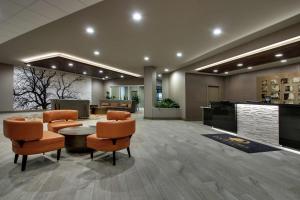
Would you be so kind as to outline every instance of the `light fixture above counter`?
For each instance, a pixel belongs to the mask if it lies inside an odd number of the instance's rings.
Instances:
[[[269,63],[286,64],[290,59],[294,59],[300,57],[300,36],[298,36],[279,42],[260,48],[251,51],[235,56],[209,64],[196,68],[195,71],[202,73],[220,74],[225,74],[225,72],[235,72],[241,70],[247,69],[251,69],[255,70],[257,66],[267,65]],[[215,70],[219,71],[216,73]]]

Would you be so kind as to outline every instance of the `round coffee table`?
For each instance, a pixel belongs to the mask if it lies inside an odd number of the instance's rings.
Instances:
[[[78,127],[71,127],[62,129],[58,131],[58,133],[65,136],[65,147],[68,152],[75,152],[80,153],[89,152],[92,150],[86,147],[86,137],[89,135],[96,133],[96,127],[88,127],[80,126]]]

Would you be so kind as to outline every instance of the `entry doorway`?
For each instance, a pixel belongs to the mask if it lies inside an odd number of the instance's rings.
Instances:
[[[219,101],[221,100],[220,95],[221,97],[220,92],[220,86],[208,86],[207,89],[207,105],[210,105],[210,103],[215,101]]]

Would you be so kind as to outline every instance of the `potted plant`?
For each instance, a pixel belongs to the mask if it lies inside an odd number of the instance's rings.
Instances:
[[[106,99],[111,99],[110,94],[110,92],[108,91],[106,91]]]
[[[156,107],[159,108],[180,108],[179,104],[172,100],[173,99],[167,98],[165,99],[164,99],[161,101],[156,103]]]
[[[132,107],[133,105],[135,109],[135,113],[136,112],[138,108],[138,104],[140,103],[139,97],[137,95],[133,95],[135,96],[132,96],[132,105],[133,103]]]
[[[155,119],[180,119],[181,117],[181,112],[182,112],[178,103],[171,99],[167,98],[168,99],[164,99],[161,101],[157,102],[155,106],[152,111],[152,118]]]

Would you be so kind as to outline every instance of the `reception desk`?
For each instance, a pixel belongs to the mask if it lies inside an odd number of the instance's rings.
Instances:
[[[287,105],[280,105],[279,108],[279,142],[281,145],[290,147],[300,149],[300,105],[291,105],[285,104]]]
[[[276,145],[280,145],[300,149],[300,105],[280,104],[245,103],[231,102],[227,102],[212,102],[211,106],[212,118],[212,127],[220,129],[234,133],[240,136]]]
[[[84,119],[89,118],[90,114],[90,101],[88,100],[76,100],[58,99],[51,99],[51,109],[54,110],[70,109],[74,110],[78,110],[79,118]]]
[[[237,121],[236,110],[236,106],[234,103],[228,102],[214,102],[211,104],[212,114],[212,125],[213,127],[235,133],[237,132]]]

